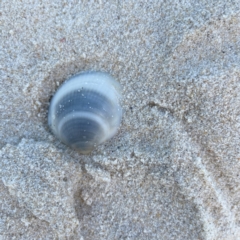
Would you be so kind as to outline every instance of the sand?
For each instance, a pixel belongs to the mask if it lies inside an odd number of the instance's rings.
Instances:
[[[240,239],[240,176],[240,9],[240,1],[170,1],[117,1],[35,0],[11,1],[1,0],[0,5],[0,178],[0,239],[77,239],[84,240],[145,239],[234,240]],[[47,125],[47,113],[50,99],[61,83],[71,76],[86,70],[109,72],[123,86],[123,120],[118,133],[114,138],[99,147],[89,155],[83,155],[70,149],[53,136]]]

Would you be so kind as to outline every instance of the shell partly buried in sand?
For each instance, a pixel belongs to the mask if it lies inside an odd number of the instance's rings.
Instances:
[[[87,153],[94,149],[98,145],[111,138],[117,131],[120,125],[122,116],[122,110],[120,105],[121,93],[121,87],[117,81],[112,78],[109,74],[101,72],[86,72],[75,76],[66,81],[56,92],[51,101],[48,116],[48,123],[54,135],[67,145],[83,153]]]

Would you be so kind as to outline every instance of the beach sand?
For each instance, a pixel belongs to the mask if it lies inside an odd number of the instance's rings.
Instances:
[[[240,239],[240,100],[240,1],[166,1],[156,0],[144,1],[126,0],[120,1],[33,0],[11,1],[1,0],[0,5],[0,195],[0,239],[75,239],[86,240],[143,239],[235,240]],[[60,85],[71,76],[86,70],[109,72],[123,86],[123,120],[117,135],[88,155],[83,155],[67,147],[52,135],[47,124],[49,101]]]

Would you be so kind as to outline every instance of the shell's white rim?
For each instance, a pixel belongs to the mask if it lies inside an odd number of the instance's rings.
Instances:
[[[99,72],[85,72],[87,73],[82,73],[71,78],[67,80],[63,84],[57,91],[53,97],[51,102],[50,109],[50,115],[52,110],[51,108],[57,104],[61,98],[69,92],[70,92],[83,89],[92,90],[97,92],[105,96],[119,106],[119,102],[121,98],[121,88],[119,83],[108,74],[107,73]]]

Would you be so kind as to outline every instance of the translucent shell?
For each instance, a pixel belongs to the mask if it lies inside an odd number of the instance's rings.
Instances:
[[[66,81],[56,92],[51,101],[48,116],[48,123],[55,136],[64,143],[74,149],[76,149],[83,153],[87,153],[93,150],[98,145],[113,137],[116,133],[120,125],[122,116],[122,109],[120,105],[121,95],[121,85],[108,74],[101,72],[86,72],[75,76]]]

